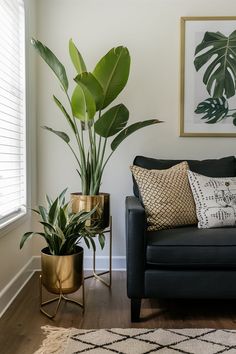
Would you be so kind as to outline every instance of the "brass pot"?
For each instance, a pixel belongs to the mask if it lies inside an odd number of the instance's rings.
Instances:
[[[83,248],[77,245],[77,253],[70,255],[51,255],[49,251],[48,247],[42,249],[41,254],[42,281],[43,284],[48,291],[52,293],[59,294],[61,291],[63,294],[72,293],[78,290],[82,284],[83,280]]]
[[[92,210],[97,204],[98,206],[95,212],[91,218],[91,219],[86,222],[86,225],[89,226],[91,225],[91,221],[98,221],[102,230],[109,226],[110,208],[110,194],[106,193],[101,193],[98,195],[83,195],[80,193],[71,193],[72,212],[77,213],[83,210],[87,211],[88,212]]]

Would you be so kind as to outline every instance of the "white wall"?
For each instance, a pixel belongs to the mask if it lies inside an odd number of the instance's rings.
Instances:
[[[21,251],[19,248],[20,239],[23,233],[30,230],[32,228],[30,213],[29,216],[18,222],[14,229],[12,226],[6,230],[1,230],[0,233],[0,313],[4,304],[2,302],[2,297],[6,288],[11,282],[16,275],[26,264],[32,256],[32,246],[29,242]],[[34,54],[29,45],[29,39],[35,31],[35,16],[34,9],[35,11],[34,0],[25,0],[26,26],[26,50],[27,72],[26,76],[27,84],[27,111],[29,120],[28,129],[28,139],[29,143],[28,156],[28,171],[29,181],[28,186],[29,192],[29,196],[33,203],[35,203],[35,191],[36,169],[35,160],[36,156],[35,149],[36,151],[35,136],[35,109],[34,105],[35,97],[35,75]]]
[[[124,203],[125,196],[133,193],[129,166],[136,154],[165,158],[213,158],[235,154],[235,138],[179,138],[178,133],[179,99],[179,80],[180,36],[179,25],[181,16],[224,16],[236,14],[236,0],[168,0],[42,0],[37,2],[38,28],[37,37],[54,51],[67,68],[70,78],[74,74],[67,50],[68,40],[72,37],[77,44],[91,70],[98,59],[113,46],[123,45],[129,48],[132,59],[131,73],[127,87],[116,102],[122,102],[129,108],[132,122],[143,119],[158,118],[166,123],[139,131],[124,142],[108,165],[104,176],[102,190],[111,193],[112,211],[114,222],[114,256],[125,256],[125,236]],[[71,191],[80,191],[80,185],[76,174],[74,160],[61,141],[39,128],[38,133],[38,192],[41,203],[45,193],[55,195],[67,185]],[[59,98],[63,95],[48,67],[39,59],[38,64],[38,127],[45,125],[64,130],[65,126],[63,118],[50,98],[54,92]],[[35,245],[35,255],[40,245]]]

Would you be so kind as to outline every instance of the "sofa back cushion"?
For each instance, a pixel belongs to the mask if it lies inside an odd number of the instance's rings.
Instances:
[[[234,156],[230,156],[218,159],[194,160],[173,160],[157,159],[141,156],[136,156],[133,163],[135,165],[147,169],[161,169],[159,170],[167,169],[181,162],[186,161],[188,162],[189,168],[192,171],[206,176],[213,177],[232,177],[236,176],[236,159]],[[135,180],[133,179],[134,184],[133,188],[135,197],[139,197],[139,192],[137,184]]]

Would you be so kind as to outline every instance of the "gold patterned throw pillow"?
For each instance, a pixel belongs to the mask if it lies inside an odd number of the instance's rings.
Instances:
[[[185,161],[165,170],[149,170],[134,165],[130,167],[133,175],[138,185],[147,216],[148,227],[148,231],[158,230],[172,228],[183,225],[193,224],[197,224],[196,210],[194,201],[190,186],[189,184],[187,172],[189,168],[188,163]]]

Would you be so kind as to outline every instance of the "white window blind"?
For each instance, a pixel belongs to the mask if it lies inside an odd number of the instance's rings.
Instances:
[[[22,214],[25,213],[26,195],[26,170],[25,137],[25,44],[24,21],[24,7],[23,0],[0,0],[0,227]]]

